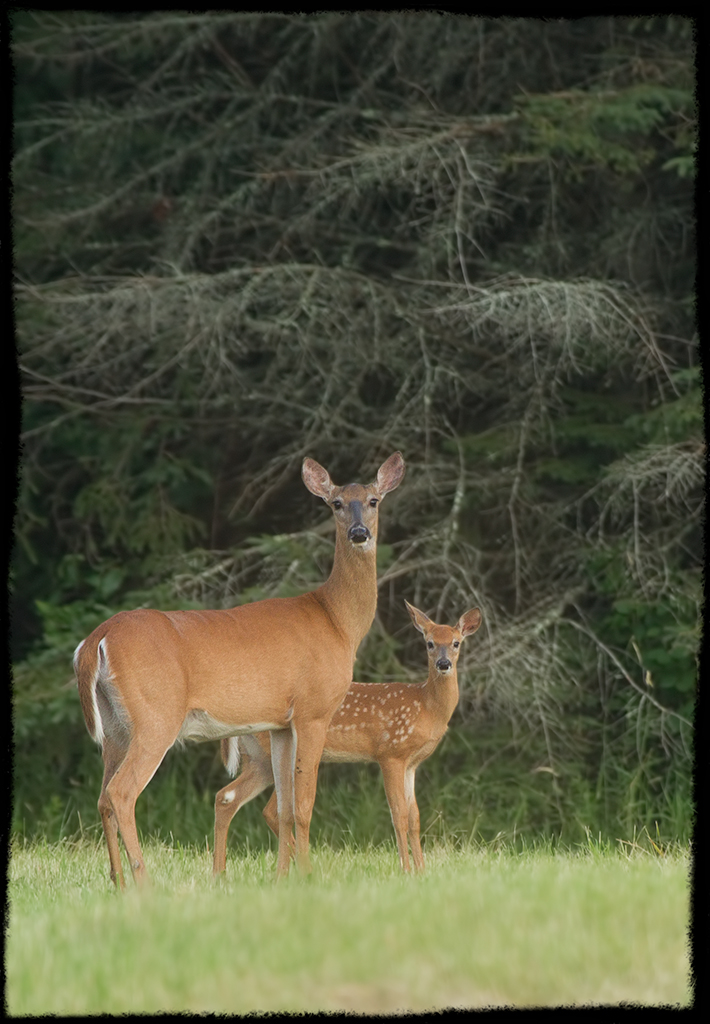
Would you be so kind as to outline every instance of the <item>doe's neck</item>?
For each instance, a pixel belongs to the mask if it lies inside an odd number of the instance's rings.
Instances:
[[[374,618],[377,604],[377,571],[375,542],[366,550],[359,550],[338,534],[336,538],[335,556],[331,573],[327,581],[315,593],[342,634],[348,637],[355,651],[368,631]]]

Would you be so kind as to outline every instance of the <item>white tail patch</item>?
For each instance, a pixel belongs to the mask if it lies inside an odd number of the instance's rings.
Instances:
[[[96,660],[89,686],[93,723],[89,732],[93,739],[102,749],[107,735],[123,744],[132,731],[132,724],[116,688],[114,676],[111,669],[107,647],[107,640],[104,636],[97,645]],[[85,640],[74,651],[74,669],[79,680],[80,656]]]
[[[99,642],[97,650],[97,662],[90,688],[92,704],[94,729],[91,736],[99,746],[103,748],[104,736],[104,729],[97,699],[97,687],[99,680],[111,680],[111,674],[104,639]],[[85,640],[77,648],[74,655],[74,664],[76,669],[79,653]]]
[[[233,736],[228,739],[228,755],[225,766],[230,775],[234,777],[238,772],[240,761],[240,756],[239,741],[237,736]]]
[[[78,664],[78,657],[81,650],[83,646],[86,641],[82,640],[75,649],[73,657],[73,663],[75,674],[77,674]]]

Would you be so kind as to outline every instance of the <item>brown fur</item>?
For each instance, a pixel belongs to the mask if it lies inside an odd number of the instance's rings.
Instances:
[[[317,590],[297,597],[269,599],[225,610],[165,612],[146,608],[118,613],[96,628],[75,653],[75,666],[81,704],[89,732],[99,740],[95,708],[99,710],[103,740],[104,776],[99,805],[114,881],[123,886],[117,834],[120,830],[135,880],[142,881],[145,869],[135,824],[135,802],[174,742],[186,738],[218,738],[272,728],[272,756],[282,824],[277,871],[280,876],[288,871],[291,829],[295,822],[297,863],[302,872],[309,872],[308,837],[319,764],[328,723],[350,685],[356,651],[372,622],[376,607],[376,545],[379,501],[402,481],[405,465],[398,451],[381,466],[374,484],[336,487],[323,467],[307,458],[302,469],[305,486],[332,507],[336,524],[335,558],[330,578]],[[349,538],[349,530],[360,523],[369,538],[359,545]]]
[[[466,612],[454,627],[436,625],[417,609],[406,603],[414,624],[423,634],[428,648],[429,671],[428,680],[421,684],[391,683],[369,684],[354,682],[334,715],[327,732],[322,760],[348,762],[364,761],[377,762],[381,769],[396,836],[401,866],[404,871],[410,871],[407,838],[411,846],[415,869],[421,871],[424,867],[419,835],[419,813],[414,792],[414,778],[417,767],[434,751],[446,731],[459,697],[456,668],[462,640],[480,627],[481,613],[477,608]],[[230,823],[238,809],[273,783],[269,734],[258,734],[238,740],[245,760],[242,773],[216,795],[215,806],[214,874],[225,871],[227,834]],[[275,793],[263,812],[269,827],[279,836],[279,818]],[[222,742],[222,756],[226,765],[228,759],[227,740]],[[442,672],[436,663],[448,659],[451,667]]]

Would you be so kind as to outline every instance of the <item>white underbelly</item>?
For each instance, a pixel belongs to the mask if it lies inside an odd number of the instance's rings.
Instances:
[[[279,724],[271,722],[256,722],[238,726],[219,721],[203,710],[192,710],[186,715],[177,738],[177,742],[217,740],[237,735],[257,732],[274,730],[282,728]]]

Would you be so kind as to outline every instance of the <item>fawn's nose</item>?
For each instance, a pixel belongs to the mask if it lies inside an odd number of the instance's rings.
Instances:
[[[447,657],[442,657],[436,660],[436,666],[437,670],[441,672],[445,672],[451,669],[452,665],[451,661]]]

